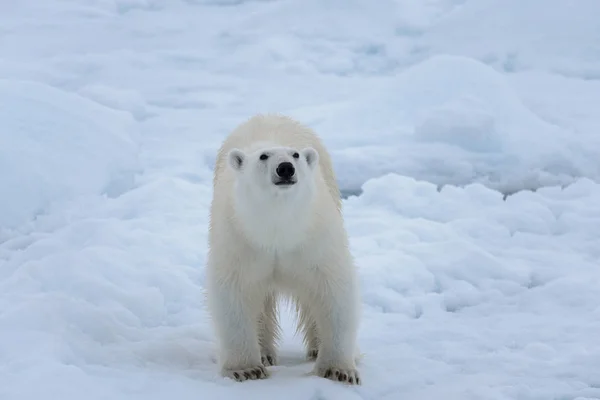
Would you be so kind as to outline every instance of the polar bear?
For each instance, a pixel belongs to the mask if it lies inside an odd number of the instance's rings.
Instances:
[[[318,376],[351,384],[361,384],[356,364],[360,305],[358,280],[342,216],[340,195],[329,154],[320,140],[311,129],[286,116],[268,114],[254,116],[239,126],[226,138],[218,152],[213,181],[214,189],[210,213],[209,248],[206,279],[207,305],[214,325],[218,344],[218,359],[221,375],[239,381],[269,377],[266,366],[277,365],[277,344],[280,330],[277,319],[277,301],[282,298],[295,302],[298,319],[298,331],[302,331],[308,359],[316,362],[312,373]]]

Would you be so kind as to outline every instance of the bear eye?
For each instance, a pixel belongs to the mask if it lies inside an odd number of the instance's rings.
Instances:
[[[268,155],[264,153],[260,155],[259,159],[262,160],[263,160],[263,161],[268,159]]]
[[[299,157],[299,153],[296,152],[293,154],[293,158],[298,159]]]

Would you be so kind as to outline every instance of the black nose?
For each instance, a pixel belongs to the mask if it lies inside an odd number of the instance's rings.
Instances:
[[[295,173],[295,169],[292,163],[288,162],[282,162],[277,166],[276,171],[277,175],[282,178],[284,179],[288,179],[292,177]]]

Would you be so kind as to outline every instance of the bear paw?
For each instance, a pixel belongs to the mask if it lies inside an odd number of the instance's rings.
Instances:
[[[360,385],[361,381],[359,373],[355,368],[340,368],[333,366],[323,367],[317,368],[316,374],[321,377],[335,381],[347,383],[353,385]]]
[[[267,371],[263,365],[262,365],[245,368],[237,369],[230,369],[224,370],[223,375],[232,379],[238,382],[249,380],[253,380],[264,379],[269,376]]]
[[[306,358],[310,361],[314,361],[317,359],[318,355],[318,348],[313,348],[315,349],[310,349],[307,351]]]
[[[268,352],[261,355],[261,361],[264,366],[273,366],[277,364],[277,358],[275,354],[273,353]]]

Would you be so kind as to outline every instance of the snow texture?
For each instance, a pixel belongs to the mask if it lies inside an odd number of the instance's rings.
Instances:
[[[209,399],[316,399],[574,400],[600,399],[600,154],[600,3],[593,0],[200,0],[25,0],[0,2],[0,348],[0,400]],[[256,112],[286,112],[318,130],[331,152],[344,199],[344,214],[361,281],[364,315],[359,337],[363,386],[351,387],[306,375],[310,369],[289,313],[285,310],[281,361],[268,380],[240,384],[219,377],[214,358],[215,346],[203,295],[212,171],[216,150],[229,130]]]
[[[58,202],[78,196],[103,193],[115,195],[131,184],[136,166],[138,148],[135,123],[129,114],[108,109],[82,97],[40,83],[0,80],[0,120],[2,124],[2,133],[0,137],[0,186],[4,192],[0,200],[0,226],[12,228],[27,222],[44,209]]]

